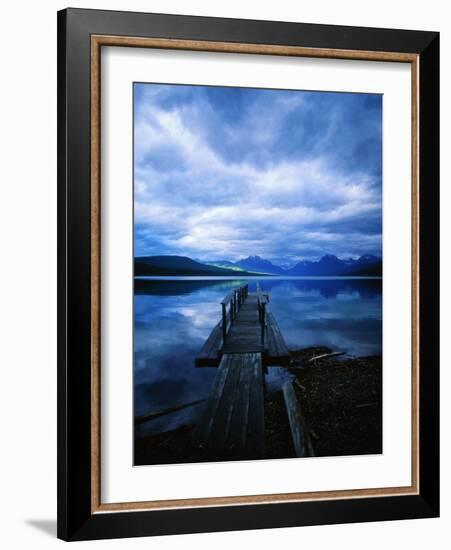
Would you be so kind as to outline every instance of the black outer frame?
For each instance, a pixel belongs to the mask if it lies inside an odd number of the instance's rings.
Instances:
[[[428,32],[154,14],[76,9],[58,11],[58,537],[67,540],[79,540],[310,525],[434,517],[439,515],[439,34]],[[420,55],[420,118],[419,123],[420,163],[419,222],[420,270],[419,285],[420,329],[420,427],[420,495],[288,503],[261,504],[181,509],[103,513],[91,514],[91,339],[90,316],[91,299],[90,262],[91,245],[90,208],[90,34],[216,41],[388,52],[412,53]]]

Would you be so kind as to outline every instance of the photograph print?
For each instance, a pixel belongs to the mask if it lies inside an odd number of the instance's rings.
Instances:
[[[382,454],[382,95],[374,94],[147,83],[133,83],[134,208],[134,466],[143,465],[245,460]]]

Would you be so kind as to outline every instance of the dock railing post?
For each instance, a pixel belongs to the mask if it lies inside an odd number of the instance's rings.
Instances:
[[[226,306],[223,302],[222,307],[222,331],[223,343],[224,345],[226,341],[227,329],[227,321]]]
[[[264,345],[265,325],[265,313],[266,305],[267,304],[263,303],[261,305],[261,342],[262,346]]]

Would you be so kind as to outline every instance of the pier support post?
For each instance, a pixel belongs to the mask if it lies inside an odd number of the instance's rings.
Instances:
[[[224,345],[226,341],[227,329],[227,322],[226,305],[224,304],[222,304],[222,331],[223,343]]]
[[[261,344],[264,345],[265,325],[265,303],[262,303],[261,306],[261,320],[260,318],[261,324]]]

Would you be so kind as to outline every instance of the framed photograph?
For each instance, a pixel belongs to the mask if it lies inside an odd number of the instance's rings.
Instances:
[[[59,204],[58,537],[75,540],[431,517],[439,515],[439,209],[439,34],[431,32],[70,9],[58,13],[58,182]]]

